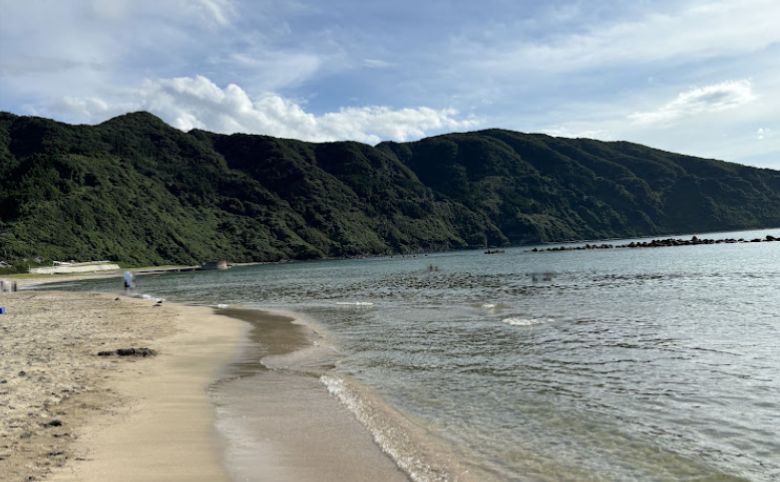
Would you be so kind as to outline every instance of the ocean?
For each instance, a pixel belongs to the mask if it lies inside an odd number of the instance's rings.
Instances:
[[[138,292],[172,301],[286,312],[316,333],[316,349],[305,355],[280,357],[263,351],[257,361],[264,371],[301,372],[355,415],[386,453],[414,480],[531,480],[780,481],[780,243],[746,243],[639,249],[616,249],[533,253],[528,246],[506,249],[504,253],[485,255],[481,250],[419,255],[240,266],[229,270],[138,276]],[[65,284],[65,289],[120,292],[120,281],[111,279]],[[780,236],[780,228],[760,231],[698,235],[707,238]]]

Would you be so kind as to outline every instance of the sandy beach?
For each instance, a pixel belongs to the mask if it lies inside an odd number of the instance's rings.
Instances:
[[[152,301],[96,294],[27,291],[0,295],[0,304],[8,312],[0,318],[0,471],[8,481],[47,480],[205,480],[211,481],[228,480],[221,458],[221,444],[214,428],[214,413],[207,396],[207,387],[234,356],[246,326],[238,320],[213,315],[211,309],[163,303],[161,307]],[[149,358],[97,356],[97,352],[130,347],[150,347],[159,354]]]
[[[264,365],[288,359],[308,363],[313,333],[286,316],[251,310],[222,310],[106,294],[47,291],[22,291],[0,295],[6,314],[0,316],[0,473],[3,481],[113,481],[330,480],[349,481],[372,480],[405,481],[408,477],[378,448],[368,431],[307,371],[293,373]],[[145,346],[157,352],[151,357],[98,356],[98,352]]]

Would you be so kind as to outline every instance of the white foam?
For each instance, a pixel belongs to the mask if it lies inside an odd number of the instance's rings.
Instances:
[[[446,482],[451,479],[445,471],[434,467],[422,460],[420,456],[409,450],[410,442],[407,435],[403,430],[383,419],[381,412],[369,401],[360,397],[341,378],[325,375],[319,378],[330,394],[334,396],[353,413],[360,423],[367,428],[372,435],[375,442],[387,455],[391,457],[402,470],[407,473],[413,482]]]
[[[224,309],[228,308],[228,305],[226,304],[218,304],[217,303],[216,308],[220,309]]]
[[[148,294],[142,294],[140,295],[135,295],[134,297],[157,302],[157,303],[161,303],[165,301],[165,298],[156,297],[152,295]]]
[[[479,307],[484,310],[492,314],[497,312],[506,310],[511,308],[511,305],[504,303],[482,303]]]
[[[337,305],[362,306],[372,306],[375,304],[371,302],[356,301],[354,302],[336,302]]]
[[[510,317],[502,320],[502,322],[513,326],[530,326],[545,323],[552,321],[551,319],[543,318],[528,318],[514,317]]]

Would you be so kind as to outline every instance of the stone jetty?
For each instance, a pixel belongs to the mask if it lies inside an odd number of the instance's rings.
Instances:
[[[565,251],[604,249],[635,248],[652,248],[703,245],[725,244],[748,243],[771,242],[780,241],[780,238],[768,235],[763,238],[744,239],[744,238],[705,239],[694,236],[689,239],[674,238],[660,239],[656,239],[649,241],[632,242],[623,244],[612,244],[608,243],[596,244],[588,244],[576,246],[560,246],[545,248],[534,248],[529,251],[534,252]]]

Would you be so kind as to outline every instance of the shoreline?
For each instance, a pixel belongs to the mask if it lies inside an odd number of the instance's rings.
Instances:
[[[234,480],[267,480],[296,482],[319,481],[360,482],[367,480],[379,480],[390,482],[408,482],[410,478],[373,438],[372,434],[338,398],[333,396],[320,379],[321,374],[333,368],[336,358],[331,348],[324,344],[320,335],[293,313],[241,307],[215,310],[217,315],[240,319],[250,325],[243,351],[237,360],[229,366],[227,376],[215,383],[211,393],[217,412],[217,426],[224,442],[226,467]]]
[[[571,239],[567,240],[513,243],[495,247],[499,249],[525,249],[529,252],[567,251],[580,249],[572,245],[592,244],[592,249],[600,249],[603,244],[622,240],[639,242],[657,240],[664,241],[679,237],[696,237],[715,234],[724,235],[736,233],[780,230],[780,226],[720,231],[719,230],[688,232],[665,232],[627,237]],[[196,266],[178,265],[165,265],[163,266],[147,266],[135,268],[123,268],[119,270],[66,274],[37,275],[26,273],[11,273],[0,275],[0,279],[6,279],[18,282],[20,290],[45,285],[92,279],[120,278],[125,271],[130,271],[135,275],[140,276],[171,273],[191,270]],[[284,259],[272,261],[259,261],[230,263],[235,267],[328,261],[378,259],[400,257],[426,257],[430,254],[473,252],[485,251],[486,246],[471,246],[458,248],[441,250],[424,250],[405,253],[386,253],[364,254],[336,257],[325,257],[314,259]],[[722,244],[721,242],[699,243],[702,244]],[[766,238],[765,232],[760,238]],[[554,248],[560,245],[563,249]],[[713,238],[717,240],[729,238]]]
[[[13,433],[3,433],[3,438],[20,438],[20,444],[0,446],[0,471],[13,480],[46,480],[59,482],[111,480],[227,481],[232,480],[347,481],[378,480],[405,482],[411,479],[372,437],[371,431],[320,381],[320,374],[334,366],[335,354],[317,342],[319,334],[292,313],[237,308],[217,309],[115,295],[104,293],[54,291],[42,288],[0,295],[0,306],[8,307],[3,319],[4,351],[17,351],[16,365],[21,365],[35,351],[60,352],[64,342],[70,346],[70,353],[62,352],[62,360],[42,359],[38,369],[51,375],[40,387],[43,393],[30,395],[30,406],[45,407],[48,411]],[[98,351],[147,346],[158,353],[150,358],[98,357]],[[84,384],[59,400],[46,399],[46,393],[58,390],[58,379],[79,378]],[[255,424],[250,431],[236,430],[236,415]],[[10,379],[18,366],[1,365],[0,380]],[[0,423],[12,426],[19,420],[4,412],[0,402]],[[55,333],[40,347],[40,337],[55,327],[67,335]],[[15,339],[23,328],[30,329],[31,340]],[[0,394],[9,386],[21,393],[20,383],[0,384]],[[52,428],[45,424],[58,419],[63,425]]]
[[[340,357],[323,327],[313,320],[296,312],[235,305],[231,308],[216,310],[217,314],[241,319],[251,325],[244,351],[238,360],[231,365],[229,375],[215,384],[213,395],[218,411],[218,425],[227,443],[226,454],[229,470],[236,480],[254,480],[251,475],[262,471],[276,481],[305,482],[335,481],[342,482],[362,482],[368,480],[394,482],[494,481],[493,475],[462,463],[460,456],[450,444],[420,421],[388,404],[376,390],[345,374],[334,371]]]
[[[190,266],[184,266],[173,265],[169,266],[133,268],[107,271],[97,271],[80,273],[62,274],[42,274],[16,273],[0,275],[0,279],[6,279],[17,282],[20,289],[38,288],[42,286],[76,281],[98,279],[122,278],[124,271],[131,271],[134,275],[141,276],[179,272],[191,268]],[[119,282],[116,286],[122,286]]]

